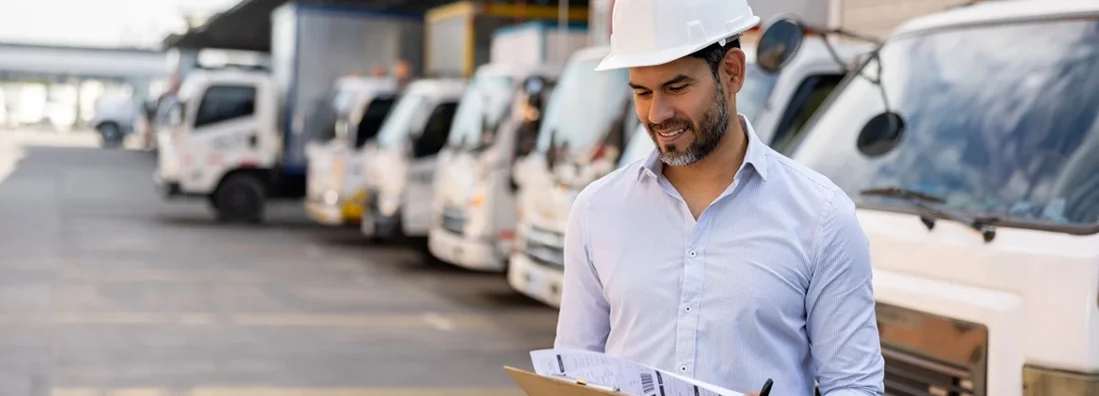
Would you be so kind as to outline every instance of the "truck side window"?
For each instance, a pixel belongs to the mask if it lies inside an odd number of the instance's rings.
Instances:
[[[433,155],[439,152],[446,144],[454,117],[458,106],[458,102],[446,102],[438,105],[432,112],[425,125],[423,133],[416,143],[415,157],[423,157]]]
[[[790,155],[802,136],[803,127],[843,78],[841,74],[811,75],[804,80],[792,98],[778,125],[770,146],[775,150],[785,155]]]
[[[386,117],[394,106],[398,98],[395,96],[380,96],[371,100],[364,110],[363,115],[356,130],[355,141],[355,149],[360,148],[368,141],[377,135]]]
[[[195,122],[195,128],[224,121],[252,115],[255,110],[256,87],[247,86],[211,86],[206,91],[199,106]]]

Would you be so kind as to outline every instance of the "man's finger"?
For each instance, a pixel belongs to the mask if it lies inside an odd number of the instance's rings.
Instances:
[[[746,396],[758,396],[761,394],[758,392],[749,392],[744,395]]]

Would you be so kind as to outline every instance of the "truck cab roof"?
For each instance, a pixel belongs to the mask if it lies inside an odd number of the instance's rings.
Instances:
[[[395,91],[398,86],[396,78],[362,77],[344,77],[337,80],[336,85],[337,89],[344,90],[362,92]]]
[[[557,65],[520,65],[504,63],[487,63],[478,67],[475,75],[479,76],[484,75],[495,75],[493,76],[506,75],[521,79],[534,75],[554,77],[559,76],[561,72],[561,67]]]
[[[1099,2],[1092,0],[1012,0],[1010,1],[991,1],[960,7],[911,20],[896,29],[892,37],[904,36],[925,33],[930,31],[993,23],[1008,23],[1083,16],[1099,16]]]
[[[415,95],[439,98],[460,98],[465,88],[465,83],[462,79],[452,78],[424,78],[412,82],[405,90],[405,94],[410,95]]]
[[[197,69],[190,72],[186,78],[189,81],[213,82],[236,81],[268,81],[272,78],[270,73],[263,71],[242,69],[230,68],[222,69]]]

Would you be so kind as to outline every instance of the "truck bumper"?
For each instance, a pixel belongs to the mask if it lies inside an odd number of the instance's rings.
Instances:
[[[153,182],[156,192],[162,197],[166,199],[172,199],[170,198],[180,197],[184,195],[180,188],[179,182],[165,180],[158,172],[155,172],[153,176]]]
[[[363,234],[369,237],[374,237],[386,239],[399,237],[403,235],[400,220],[400,212],[390,216],[382,215],[375,211],[366,210],[362,213],[361,222],[361,230]]]
[[[305,204],[306,213],[313,220],[325,225],[334,226],[339,226],[344,224],[344,217],[340,207],[336,205],[328,205],[322,202],[311,200],[307,200]]]
[[[507,274],[508,282],[512,288],[521,293],[556,308],[560,308],[561,298],[561,291],[563,279],[563,274],[561,270],[542,265],[535,262],[522,253],[516,253],[511,256]]]
[[[506,268],[506,262],[497,256],[495,244],[491,241],[472,240],[445,230],[440,227],[432,227],[428,236],[429,249],[433,256],[445,262],[473,270],[491,272],[503,272]]]

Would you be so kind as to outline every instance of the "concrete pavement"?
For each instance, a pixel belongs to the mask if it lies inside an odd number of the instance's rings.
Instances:
[[[298,203],[274,205],[269,223],[262,226],[228,226],[214,222],[204,202],[164,202],[154,192],[150,181],[155,154],[125,150],[103,150],[80,143],[12,148],[10,139],[0,146],[0,161],[10,160],[10,153],[22,151],[24,155],[7,178],[0,177],[0,395],[267,396],[334,395],[521,395],[501,367],[507,365],[529,368],[528,350],[551,347],[557,313],[510,291],[503,276],[472,273],[432,262],[409,247],[369,245],[354,229],[330,229],[306,220]]]

